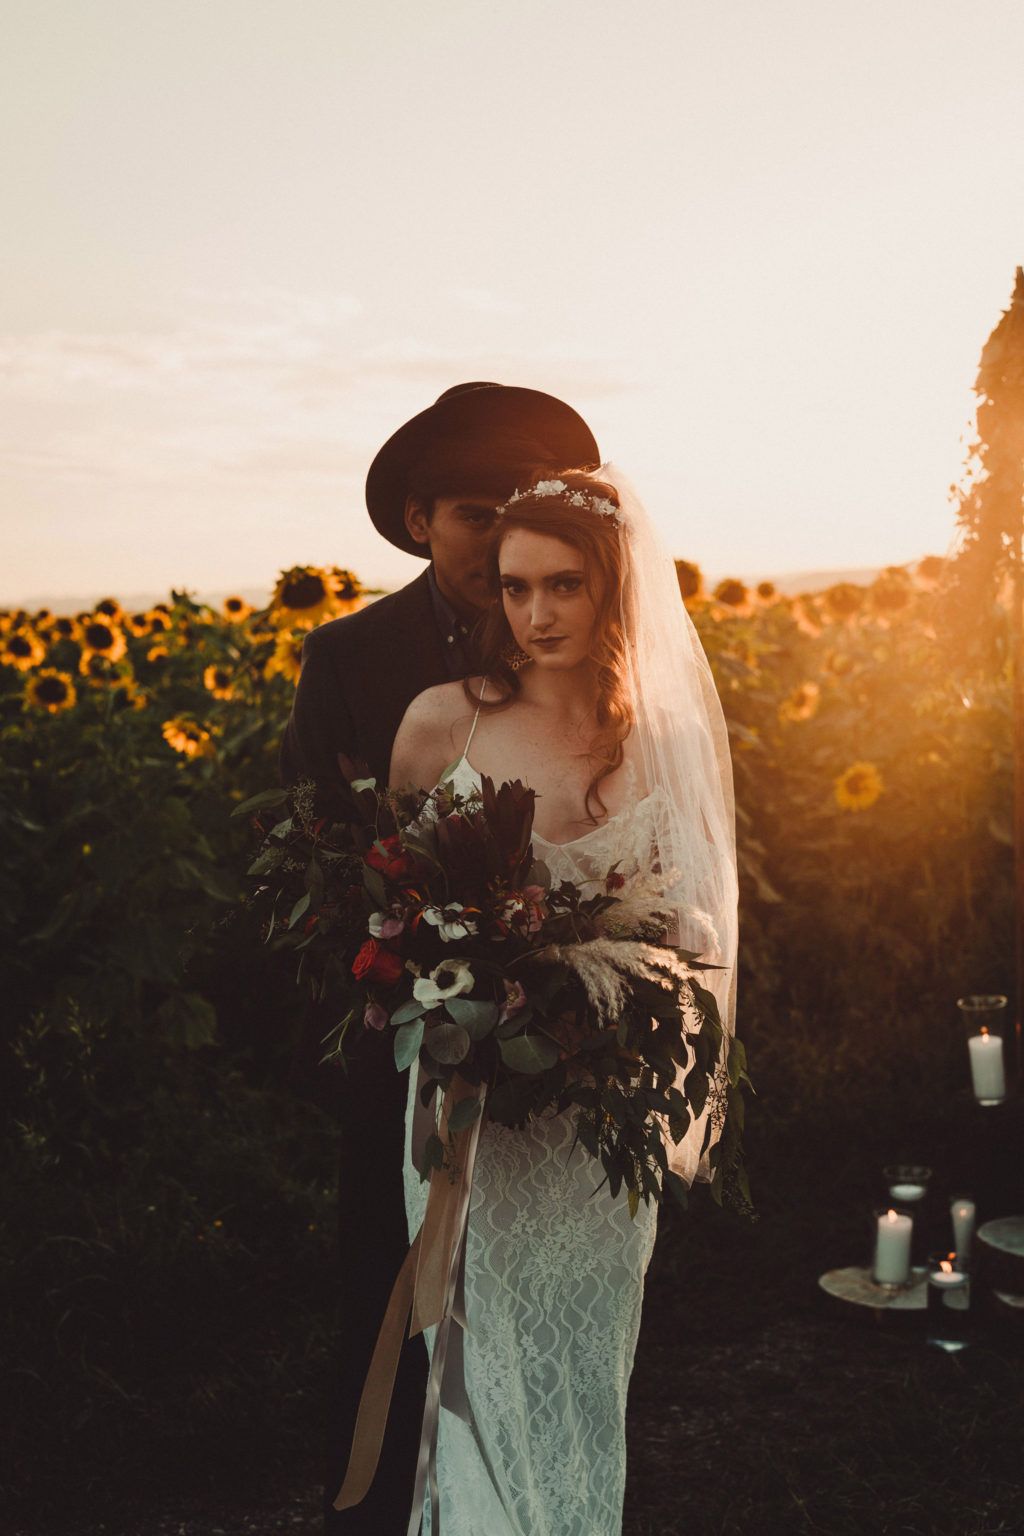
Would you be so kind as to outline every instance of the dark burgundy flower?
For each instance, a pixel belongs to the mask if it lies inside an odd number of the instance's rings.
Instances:
[[[385,985],[393,985],[398,979],[404,968],[404,962],[401,956],[383,946],[378,940],[370,938],[362,946],[352,961],[351,972],[359,980],[380,982]]]
[[[393,834],[368,849],[365,855],[366,862],[373,868],[394,881],[402,881],[414,873],[415,862],[403,846],[397,834]]]

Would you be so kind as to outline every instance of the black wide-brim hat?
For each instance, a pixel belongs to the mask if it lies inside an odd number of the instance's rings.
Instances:
[[[470,447],[477,458],[485,458],[489,441],[503,446],[502,456],[507,463],[509,442],[521,441],[542,450],[531,454],[521,467],[525,473],[539,467],[561,468],[595,466],[601,461],[597,443],[582,416],[558,398],[536,390],[487,382],[460,383],[444,392],[435,403],[401,426],[380,449],[370,467],[366,482],[366,503],[373,524],[385,539],[404,551],[426,558],[430,549],[414,541],[405,526],[405,507],[410,488],[410,470],[427,455],[439,456],[448,446],[457,465],[460,446]],[[459,482],[459,469],[454,468],[451,484],[443,494],[458,495],[474,491],[473,485]],[[518,487],[513,482],[505,495]]]

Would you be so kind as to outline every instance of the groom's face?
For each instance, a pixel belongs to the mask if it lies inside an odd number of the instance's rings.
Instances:
[[[412,495],[407,503],[405,518],[408,530],[416,542],[428,546],[440,591],[464,618],[473,619],[485,607],[487,600],[486,558],[495,521],[495,502],[487,496],[437,496],[431,503]]]

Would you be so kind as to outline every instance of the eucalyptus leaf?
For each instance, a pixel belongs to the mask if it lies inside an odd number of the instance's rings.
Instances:
[[[390,1023],[395,1026],[406,1024],[422,1017],[427,1010],[427,1005],[412,997],[397,1008],[391,1016]]]
[[[455,997],[446,1000],[445,1006],[448,1013],[454,1021],[465,1029],[471,1040],[481,1040],[495,1027],[500,1011],[498,1005],[489,1001]]]
[[[444,1146],[437,1134],[430,1134],[425,1144],[423,1160],[420,1170],[421,1178],[425,1180],[433,1169],[441,1169],[444,1161]]]
[[[290,792],[286,789],[271,789],[259,793],[246,799],[233,809],[231,813],[231,817],[238,817],[260,808],[281,805],[287,802]]]
[[[475,1095],[467,1095],[455,1106],[448,1120],[448,1129],[450,1134],[455,1135],[471,1126],[482,1113],[483,1105],[482,1099]]]
[[[295,903],[290,914],[287,925],[288,929],[293,928],[309,908],[311,900],[310,892],[306,891]]]
[[[683,1090],[688,1103],[694,1115],[699,1116],[703,1110],[707,1099],[708,1089],[708,1079],[699,1066],[694,1066],[684,1078]]]
[[[713,994],[691,977],[690,984],[695,1002],[703,1015],[715,1023],[719,1023],[720,1019],[717,1000]]]
[[[423,1037],[423,1044],[433,1059],[443,1065],[456,1065],[464,1060],[469,1051],[471,1043],[469,1034],[461,1025],[447,1022],[442,1022],[432,1027]]]
[[[397,1068],[401,1071],[409,1067],[418,1055],[424,1034],[424,1022],[421,1020],[400,1026],[396,1029],[394,1039],[394,1055]]]
[[[249,867],[246,873],[250,876],[261,876],[270,873],[280,865],[285,856],[285,850],[279,846],[271,846],[263,850]]]
[[[558,1050],[553,1041],[544,1036],[536,1035],[523,1035],[499,1042],[501,1054],[505,1065],[514,1071],[526,1074],[536,1074],[547,1070],[554,1066],[558,1059]]]

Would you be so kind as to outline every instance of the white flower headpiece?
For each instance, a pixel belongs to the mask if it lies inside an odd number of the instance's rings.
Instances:
[[[568,505],[587,509],[601,516],[611,516],[617,523],[622,521],[621,509],[607,498],[579,489],[569,491],[565,482],[559,479],[541,480],[525,491],[515,491],[502,506],[497,509],[498,515],[519,502],[533,498],[562,497]]]

